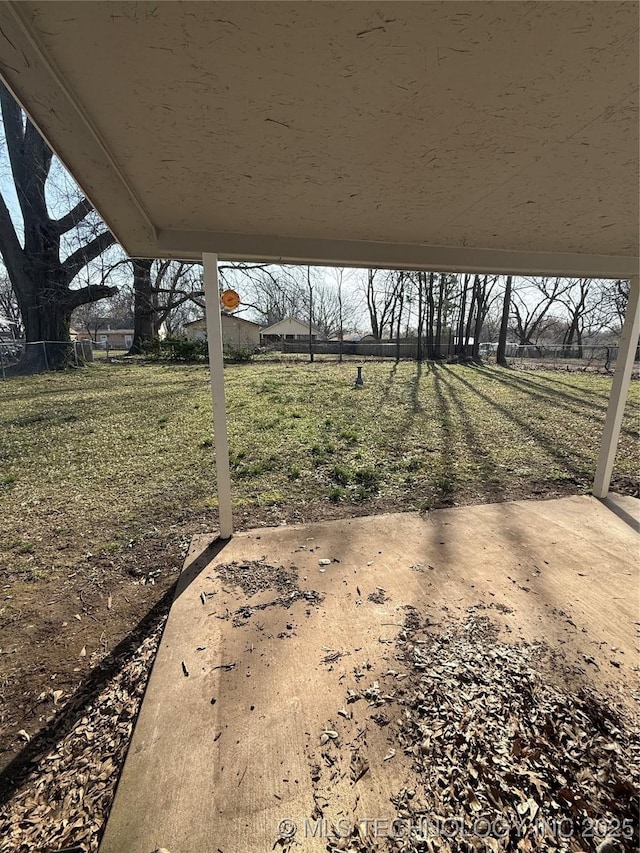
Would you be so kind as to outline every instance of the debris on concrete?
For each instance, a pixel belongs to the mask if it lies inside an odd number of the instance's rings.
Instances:
[[[396,638],[396,656],[407,676],[399,687],[388,691],[384,682],[397,681],[397,671],[379,666],[380,675],[367,687],[347,687],[346,703],[364,698],[370,707],[386,709],[368,717],[379,726],[389,726],[394,745],[375,759],[381,765],[401,752],[410,762],[412,784],[403,787],[391,798],[397,820],[432,833],[430,837],[409,833],[384,841],[369,837],[356,822],[346,847],[344,837],[330,839],[326,850],[378,851],[470,853],[475,850],[562,851],[595,850],[599,853],[617,853],[638,849],[637,819],[640,776],[640,733],[633,721],[592,690],[581,687],[576,693],[553,678],[554,654],[542,643],[507,644],[499,640],[499,628],[478,608],[470,608],[464,619],[452,619],[433,634],[423,627],[426,621],[411,607],[405,625]],[[362,778],[374,760],[364,744],[351,755],[350,776],[352,785]],[[503,837],[472,835],[480,817],[489,826],[505,826]],[[458,835],[437,836],[444,819],[462,827]],[[343,724],[356,729],[359,721],[347,719]],[[558,834],[556,828],[571,826],[571,833]],[[346,743],[354,733],[342,732]]]

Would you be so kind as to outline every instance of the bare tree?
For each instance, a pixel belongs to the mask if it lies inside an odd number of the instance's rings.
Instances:
[[[560,301],[567,311],[568,317],[567,329],[564,336],[563,345],[569,348],[576,344],[578,358],[582,358],[583,351],[582,346],[585,327],[589,320],[595,313],[598,306],[596,301],[591,298],[595,290],[591,279],[577,279],[564,294]]]
[[[75,328],[79,328],[86,332],[95,344],[97,341],[97,336],[99,331],[107,326],[109,321],[108,313],[102,310],[102,306],[97,303],[89,303],[80,306],[73,312],[72,319]]]
[[[158,335],[163,326],[174,328],[178,326],[177,316],[178,312],[182,318],[188,318],[194,306],[199,309],[199,313],[204,312],[204,303],[202,273],[202,265],[165,260],[158,261],[152,271],[153,330],[154,336]]]
[[[238,264],[219,267],[221,279],[226,284],[234,287],[241,292],[243,305],[253,311],[261,325],[270,326],[290,316],[298,317],[307,316],[305,292],[306,284],[304,269],[300,267],[288,266]]]
[[[422,272],[417,272],[417,286],[418,290],[417,299],[417,361],[421,362],[424,356],[423,343],[424,317],[423,309],[424,303],[424,296],[426,285],[426,273]]]
[[[511,329],[517,338],[520,345],[536,344],[545,330],[545,326],[551,319],[550,312],[552,307],[558,304],[559,299],[564,295],[571,286],[571,282],[561,278],[536,278],[519,280],[517,286],[512,285],[512,308],[513,324]]]
[[[465,350],[465,346],[466,342],[465,337],[468,298],[471,279],[471,274],[465,274],[460,281],[460,286],[458,304],[458,320],[456,334],[457,339],[456,346],[456,354],[462,354]]]
[[[20,240],[5,198],[0,192],[0,249],[20,310],[28,343],[38,341],[68,342],[71,312],[79,306],[112,295],[114,289],[101,283],[74,288],[78,274],[93,260],[115,243],[115,239],[96,216],[89,201],[82,197],[62,216],[53,219],[48,208],[46,186],[53,159],[52,152],[5,87],[0,83],[0,104],[4,126],[5,140],[14,185],[22,220],[23,240]],[[43,369],[41,348],[27,348],[18,369],[26,371]],[[65,347],[52,346],[45,355],[49,367],[61,366],[66,360]],[[78,244],[63,258],[64,244]]]
[[[306,269],[308,293],[308,335],[309,357],[310,362],[314,362],[313,331],[313,286],[309,265]]]
[[[339,337],[339,362],[343,362],[344,332],[344,303],[343,294],[344,272],[344,268],[337,268],[334,270],[336,277],[336,289],[338,305]]]
[[[397,275],[398,280],[397,289],[397,298],[394,306],[394,310],[396,317],[396,362],[400,361],[400,348],[401,326],[405,301],[407,294],[406,290],[408,282],[408,277],[405,272],[399,271]]]
[[[389,339],[393,338],[396,327],[396,317],[399,306],[400,298],[404,285],[404,274],[399,271],[377,270],[368,270],[364,289],[367,308],[373,336],[378,339],[382,339],[387,330]]]
[[[475,286],[475,318],[474,339],[472,349],[472,357],[477,360],[479,357],[479,349],[482,330],[492,304],[495,300],[495,288],[497,280],[497,276],[490,276],[484,275],[481,280],[480,276],[476,276],[474,282]]]
[[[624,322],[629,295],[630,283],[626,280],[616,280],[603,283],[603,288],[601,304],[603,308],[603,327],[611,330],[617,333],[621,330]]]

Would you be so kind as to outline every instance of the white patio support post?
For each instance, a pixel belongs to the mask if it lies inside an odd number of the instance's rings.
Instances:
[[[623,326],[619,342],[617,360],[605,422],[604,432],[594,482],[593,493],[595,497],[605,498],[608,493],[631,376],[640,330],[640,276],[631,277],[628,303]]]
[[[231,538],[233,531],[228,443],[225,396],[222,328],[218,275],[217,254],[205,253],[203,257],[204,273],[204,285],[209,362],[213,409],[214,433],[219,519],[219,532],[221,540]]]

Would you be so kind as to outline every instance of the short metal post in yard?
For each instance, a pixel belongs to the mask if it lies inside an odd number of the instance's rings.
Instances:
[[[357,377],[355,381],[355,387],[360,388],[364,386],[364,382],[362,376],[362,372],[363,366],[358,364],[357,368],[358,374],[357,372]]]

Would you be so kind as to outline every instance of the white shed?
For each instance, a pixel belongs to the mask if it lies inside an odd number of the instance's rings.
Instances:
[[[285,340],[294,341],[309,341],[309,323],[290,316],[266,328],[262,329],[261,336],[263,342],[273,342]],[[311,328],[311,338],[314,340],[319,339],[321,335],[318,329],[313,326]]]
[[[253,349],[260,346],[260,325],[249,320],[222,312],[221,317],[223,344],[225,348],[246,349]],[[184,324],[184,335],[190,340],[207,340],[207,322],[206,317]]]

